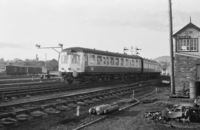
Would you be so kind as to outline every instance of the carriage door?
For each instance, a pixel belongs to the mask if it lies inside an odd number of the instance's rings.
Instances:
[[[200,81],[200,64],[198,64],[197,67],[197,81]]]

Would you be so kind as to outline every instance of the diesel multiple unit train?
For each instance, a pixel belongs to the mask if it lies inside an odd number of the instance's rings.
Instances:
[[[59,64],[59,68],[60,76],[61,74],[63,80],[69,83],[71,83],[75,80],[85,81],[89,80],[93,81],[100,80],[123,79],[130,79],[149,78],[147,77],[155,78],[159,76],[161,72],[161,68],[160,64],[155,61],[147,59],[145,59],[139,56],[135,55],[131,55],[116,53],[111,52],[85,48],[77,47],[73,47],[71,48],[67,48],[63,50],[60,54]]]

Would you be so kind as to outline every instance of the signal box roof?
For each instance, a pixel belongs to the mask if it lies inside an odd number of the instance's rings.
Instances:
[[[200,28],[192,23],[191,22],[185,26],[173,35],[173,37],[178,37],[176,36],[185,30],[185,29],[189,28],[193,28],[199,31],[200,31]]]
[[[139,56],[135,55],[129,55],[125,54],[117,53],[106,51],[99,50],[86,48],[78,47],[70,47],[72,48],[67,48],[62,51],[63,52],[72,52],[70,53],[75,52],[80,52],[89,53],[103,55],[108,56],[121,57],[132,58],[143,59]]]

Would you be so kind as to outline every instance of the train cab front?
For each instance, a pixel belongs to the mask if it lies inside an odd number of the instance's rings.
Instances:
[[[82,64],[82,58],[83,54],[79,52],[61,52],[60,56],[59,65],[59,71],[62,77],[62,80],[70,84],[77,78],[79,77],[79,73],[83,72],[83,68],[81,62]]]

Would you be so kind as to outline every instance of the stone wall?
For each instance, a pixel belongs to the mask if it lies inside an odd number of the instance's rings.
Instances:
[[[174,65],[175,69],[174,67],[175,83],[175,91],[178,92],[183,91],[183,89],[185,89],[189,88],[189,81],[190,79],[195,80],[196,80],[197,70],[196,63],[198,59],[194,57],[187,56],[176,54],[175,55]]]

